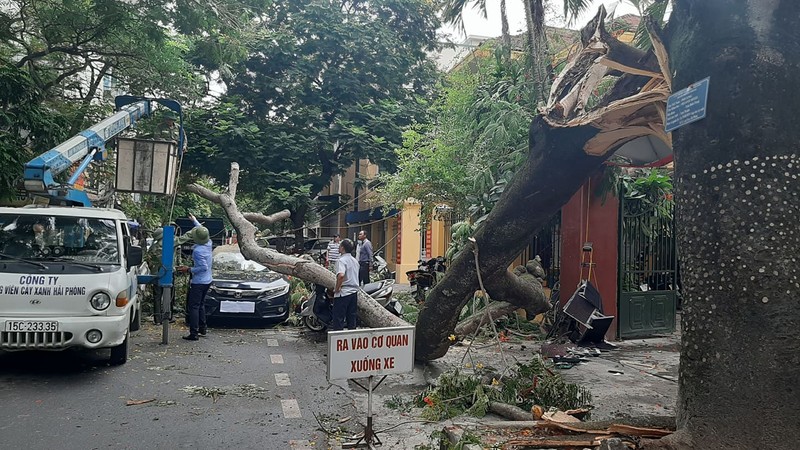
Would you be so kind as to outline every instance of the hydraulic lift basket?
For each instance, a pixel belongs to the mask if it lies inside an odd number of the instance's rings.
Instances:
[[[179,157],[176,144],[171,141],[123,138],[118,138],[117,143],[117,158],[115,184],[116,190],[122,192],[157,194],[164,195],[173,195],[175,188]]]

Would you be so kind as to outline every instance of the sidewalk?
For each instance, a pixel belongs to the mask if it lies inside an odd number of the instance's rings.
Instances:
[[[602,352],[600,356],[585,356],[586,361],[565,370],[559,370],[567,381],[580,384],[590,390],[593,396],[591,420],[614,419],[649,415],[666,416],[674,415],[677,391],[680,333],[662,337],[614,342],[618,349]],[[431,435],[440,431],[447,425],[507,420],[490,414],[482,418],[457,417],[449,421],[426,423],[420,417],[420,409],[414,408],[404,413],[386,406],[385,402],[399,398],[408,400],[434,382],[438,375],[450,369],[463,368],[465,363],[480,364],[501,369],[506,365],[513,366],[517,361],[524,362],[538,356],[542,343],[513,338],[508,342],[499,344],[491,340],[474,342],[467,357],[467,343],[454,347],[441,359],[424,364],[417,364],[412,374],[389,376],[374,393],[372,407],[375,430],[388,430],[378,435],[385,449],[405,449],[434,444]],[[367,395],[351,382],[341,384],[359,412],[357,419],[362,424],[366,422]],[[330,440],[331,448],[339,449],[341,442]],[[502,353],[497,346],[502,344]],[[351,429],[360,428],[354,424]]]

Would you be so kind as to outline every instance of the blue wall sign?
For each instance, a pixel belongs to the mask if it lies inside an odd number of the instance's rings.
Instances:
[[[708,77],[692,84],[688,87],[673,94],[668,98],[666,112],[665,131],[669,132],[688,124],[697,121],[706,117],[706,112],[709,82],[710,78]]]

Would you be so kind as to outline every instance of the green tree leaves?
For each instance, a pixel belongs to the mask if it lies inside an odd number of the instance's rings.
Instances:
[[[260,26],[246,58],[232,66],[225,95],[211,111],[200,112],[193,123],[200,134],[195,140],[199,151],[188,156],[187,163],[199,173],[207,173],[218,179],[226,179],[229,162],[238,161],[245,172],[239,188],[252,192],[273,192],[293,211],[303,210],[330,181],[333,175],[342,173],[358,159],[369,159],[387,170],[395,166],[394,150],[401,145],[403,128],[422,116],[435,71],[425,52],[433,49],[438,21],[429,3],[421,0],[378,0],[370,2],[351,1],[299,0],[290,2],[276,2],[263,9],[258,19]]]

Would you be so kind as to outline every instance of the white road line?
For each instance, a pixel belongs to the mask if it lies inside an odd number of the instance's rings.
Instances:
[[[276,339],[267,339],[267,346],[272,347],[277,347],[278,345],[278,340]]]
[[[284,364],[283,356],[279,354],[275,354],[277,355],[270,355],[270,359],[272,364]]]
[[[291,386],[291,381],[290,383],[289,375],[286,373],[277,373],[273,376],[275,376],[276,385],[279,386]]]
[[[312,450],[315,448],[311,441],[305,440],[289,440],[289,445],[292,450]]]
[[[281,405],[283,412],[285,418],[302,418],[298,402],[294,399],[287,400],[281,400]]]

